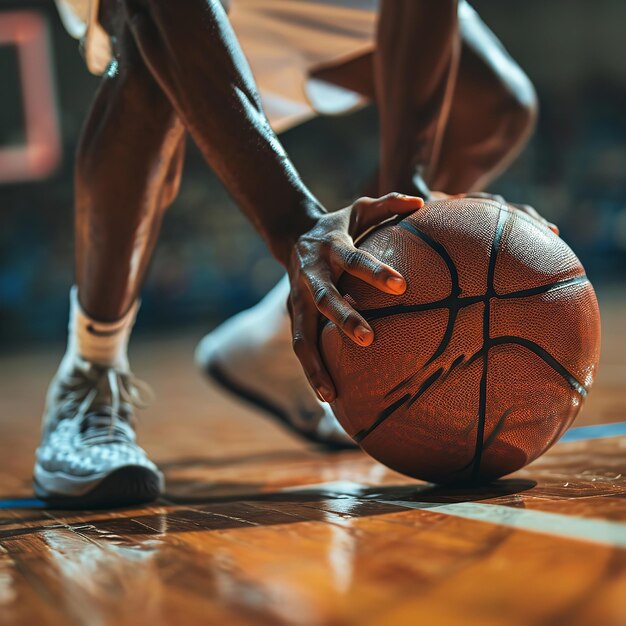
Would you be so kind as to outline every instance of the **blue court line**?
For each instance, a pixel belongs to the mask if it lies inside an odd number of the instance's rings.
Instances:
[[[20,498],[16,499],[0,499],[0,509],[40,509],[46,507],[46,503],[41,500],[33,498]]]
[[[564,434],[560,441],[561,442],[583,441],[625,435],[626,435],[626,422],[620,422],[616,423],[604,424],[597,425],[585,426],[573,428]]]

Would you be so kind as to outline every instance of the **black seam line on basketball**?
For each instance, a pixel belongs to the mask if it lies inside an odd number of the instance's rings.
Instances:
[[[494,297],[501,299],[524,298],[545,293],[552,290],[569,286],[588,283],[589,281],[586,275],[584,274],[575,277],[558,281],[533,288],[512,292],[500,294],[495,292]]]
[[[458,296],[460,292],[458,271],[454,262],[446,249],[442,244],[438,242],[409,222],[404,221],[398,224],[399,227],[413,234],[424,241],[430,247],[439,254],[449,270],[451,282],[452,283],[450,296]]]
[[[396,305],[374,309],[370,309],[360,310],[359,312],[365,319],[369,321],[391,316],[416,312],[455,308],[460,309],[484,301],[484,296],[477,296],[457,297],[450,296],[433,302],[410,305]]]
[[[448,309],[448,319],[443,337],[439,345],[425,364],[424,367],[426,367],[435,361],[438,357],[442,355],[448,346],[453,334],[455,325],[459,310],[458,306],[453,306]]]
[[[444,372],[442,376],[439,381],[441,383],[445,381],[451,374],[454,370],[464,362],[465,358],[465,354],[461,354],[460,356],[455,359],[452,363]]]
[[[448,375],[466,359],[465,354],[461,354],[456,358],[448,369],[447,375]]]
[[[366,309],[358,311],[364,318],[369,321],[391,316],[416,312],[455,308],[461,309],[486,300],[488,296],[482,295],[454,298],[450,296],[433,302],[410,305],[396,305],[374,309]],[[534,288],[501,294],[496,292],[491,296],[500,299],[511,299],[529,297],[548,292],[552,290],[569,286],[588,283],[587,275],[582,275],[576,277],[555,282]]]
[[[494,283],[497,259],[506,222],[509,218],[509,213],[499,210],[497,223],[490,255],[487,276],[487,288],[485,296],[483,315],[483,346],[488,346],[490,337],[490,298],[495,295]],[[487,407],[487,389],[488,367],[489,349],[484,352],[482,371],[479,390],[479,403],[475,450],[474,455],[474,463],[471,474],[474,478],[478,476],[484,447],[484,435]]]
[[[403,387],[409,383],[419,374],[421,370],[417,370],[419,371],[414,372],[404,379],[390,390],[386,393],[384,397],[387,398],[392,395]],[[443,374],[441,381],[442,382],[451,374],[453,370],[457,368],[465,359],[465,355],[461,354],[456,358],[450,366]]]
[[[353,437],[356,442],[361,442],[370,434],[389,418],[396,410],[406,403],[406,409],[411,406],[445,373],[445,368],[440,368],[428,377],[422,384],[417,392],[411,396],[411,394],[406,394],[390,405],[382,411],[376,421],[369,427],[360,431]]]
[[[387,419],[406,402],[411,398],[411,394],[406,394],[391,404],[382,411],[377,419],[370,427],[358,431],[352,438],[358,443],[359,443]]]
[[[534,342],[517,336],[499,336],[489,340],[488,344],[472,355],[466,362],[466,366],[469,366],[479,358],[484,357],[485,353],[492,347],[501,345],[512,344],[519,345],[528,349],[538,356],[555,371],[564,378],[569,385],[582,396],[586,397],[587,393],[587,389],[553,356],[546,350]]]
[[[389,397],[412,381],[420,372],[419,370],[412,373],[396,385],[385,394],[384,399]]]
[[[513,411],[515,407],[511,407],[505,410],[494,427],[491,432],[484,441],[483,450],[487,449],[495,440],[495,439],[502,429],[505,421],[508,417]]]
[[[526,348],[532,351],[564,378],[570,385],[575,390],[582,396],[586,398],[587,392],[585,387],[554,357],[547,351],[536,343],[521,337],[513,336],[500,336],[489,340],[489,347],[507,344],[516,344]]]
[[[459,280],[458,270],[453,260],[443,244],[438,242],[422,231],[410,222],[404,221],[399,224],[399,227],[411,233],[421,239],[439,255],[446,265],[450,275],[451,285],[448,308],[448,319],[444,334],[438,346],[424,366],[425,367],[435,361],[446,349],[452,337],[459,307],[459,297],[461,292]]]
[[[445,371],[445,368],[440,368],[437,370],[423,382],[419,389],[407,403],[406,408],[408,408],[414,404],[442,375]]]
[[[426,367],[438,358],[446,349],[452,337],[460,303],[459,298],[461,292],[459,280],[458,270],[453,260],[443,244],[438,242],[409,222],[404,221],[399,224],[399,227],[411,233],[421,239],[439,255],[446,265],[450,275],[451,285],[451,289],[448,298],[448,319],[445,331],[440,343],[427,362],[424,367]]]

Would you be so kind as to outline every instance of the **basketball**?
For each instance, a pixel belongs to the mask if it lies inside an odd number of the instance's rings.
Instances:
[[[321,330],[320,343],[326,364],[338,392],[332,407],[345,430],[366,452],[390,468],[413,477],[437,483],[457,483],[493,480],[525,466],[552,446],[573,422],[593,381],[599,357],[600,321],[595,293],[579,260],[561,238],[522,211],[493,200],[465,198],[431,202],[407,218],[382,225],[364,238],[358,245],[403,274],[408,286],[403,296],[390,296],[345,273],[339,282],[340,293],[370,322],[376,338],[369,348],[356,345],[328,321]]]

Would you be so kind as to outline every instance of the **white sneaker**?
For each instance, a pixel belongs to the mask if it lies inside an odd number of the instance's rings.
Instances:
[[[149,502],[161,495],[164,485],[163,475],[136,442],[133,425],[135,408],[145,406],[141,396],[146,387],[129,372],[123,372],[110,367],[102,367],[77,358],[71,364],[63,363],[50,385],[43,421],[42,439],[36,454],[34,473],[34,488],[37,496],[56,506],[68,507],[117,506]]]
[[[320,402],[310,386],[292,349],[290,324],[286,304],[289,288],[289,279],[285,276],[257,305],[232,317],[202,339],[196,349],[195,360],[198,367],[209,377],[236,396],[264,410],[280,421],[282,425],[306,439],[333,448],[350,448],[357,447],[338,422],[328,404]]]

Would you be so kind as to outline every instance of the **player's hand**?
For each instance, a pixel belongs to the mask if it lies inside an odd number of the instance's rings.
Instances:
[[[353,341],[361,346],[369,346],[374,338],[373,330],[363,317],[349,305],[336,288],[336,282],[344,271],[386,293],[400,295],[406,290],[406,282],[399,273],[370,254],[357,248],[354,243],[354,239],[376,225],[396,215],[410,214],[423,206],[424,202],[421,198],[393,193],[377,199],[366,197],[360,198],[350,206],[333,213],[323,214],[312,229],[300,236],[292,250],[288,265],[291,288],[288,306],[292,321],[293,347],[312,386],[323,400],[330,402],[336,397],[336,391],[318,349],[318,327],[320,314],[332,321]]]
[[[462,194],[453,195],[451,196],[442,192],[432,192],[432,199],[457,198],[476,198],[493,200],[511,206],[520,211],[528,215],[539,222],[544,225],[557,235],[559,235],[559,228],[554,224],[548,221],[535,210],[532,206],[525,204],[513,203],[506,200],[499,194],[493,194],[482,192],[473,192]]]

